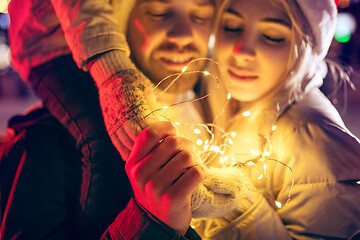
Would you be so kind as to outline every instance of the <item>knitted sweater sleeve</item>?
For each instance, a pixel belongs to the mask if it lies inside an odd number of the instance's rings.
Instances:
[[[129,48],[126,40],[124,26],[127,22],[126,19],[131,9],[127,9],[120,15],[125,15],[122,22],[114,16],[113,8],[108,1],[100,0],[80,0],[76,1],[72,0],[50,0],[64,32],[65,38],[68,45],[78,66],[86,70],[88,69],[87,60],[96,55],[112,50],[117,50],[122,51],[129,55]],[[126,4],[121,4],[126,8],[126,6],[132,6],[132,1],[127,1]]]
[[[152,122],[157,120],[151,113],[155,106],[155,96],[151,92],[153,86],[149,79],[144,76],[140,71],[139,72],[123,51],[110,51],[96,58],[90,65],[90,72],[96,82],[98,88],[100,101],[106,127],[109,135],[114,145],[125,160],[132,146],[132,141],[129,136],[136,136]]]

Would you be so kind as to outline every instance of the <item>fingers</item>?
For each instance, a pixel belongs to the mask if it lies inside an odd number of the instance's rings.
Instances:
[[[192,151],[188,151],[185,149],[179,152],[160,169],[156,174],[151,176],[151,181],[157,191],[156,195],[160,196],[164,194],[170,188],[192,167],[196,165],[202,165],[201,161],[197,155]],[[192,149],[194,144],[191,144],[188,148]]]
[[[167,166],[169,162],[174,163],[179,162],[179,156],[174,160],[174,156],[178,155],[183,155],[183,153],[187,151],[181,149],[193,149],[193,145],[191,141],[185,138],[176,136],[166,136],[161,143],[160,143],[154,148],[151,151],[146,157],[136,164],[128,174],[137,179],[138,185],[141,189],[144,189],[145,185],[152,179],[160,172],[162,172],[164,167],[175,173],[175,170]],[[180,164],[171,164],[171,166],[178,169],[182,172],[186,170],[180,165],[183,165],[181,161]],[[164,181],[160,180],[162,186],[166,185]],[[190,162],[189,157],[187,157],[187,162]],[[191,166],[189,164],[186,168]],[[160,191],[162,189],[156,188]],[[180,151],[182,154],[179,154]],[[174,181],[175,179],[171,180]]]
[[[132,162],[129,164],[134,164],[147,156],[154,147],[158,145],[160,141],[164,139],[166,136],[173,135],[177,135],[177,129],[172,123],[168,122],[158,122],[153,124],[149,127],[143,130],[136,139],[132,150],[128,159]]]
[[[190,202],[191,195],[194,190],[199,183],[205,178],[207,174],[206,171],[206,167],[203,165],[194,165],[185,172],[174,184],[169,191],[169,195],[181,202],[186,203]]]

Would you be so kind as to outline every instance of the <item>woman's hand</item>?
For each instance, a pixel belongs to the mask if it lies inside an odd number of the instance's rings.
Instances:
[[[125,167],[133,188],[137,201],[151,213],[180,234],[184,234],[189,226],[192,216],[190,202],[192,193],[196,187],[204,178],[206,174],[206,167],[202,164],[200,159],[194,152],[194,144],[188,139],[178,136],[176,127],[169,122],[158,122],[143,130],[136,139],[133,147]]]

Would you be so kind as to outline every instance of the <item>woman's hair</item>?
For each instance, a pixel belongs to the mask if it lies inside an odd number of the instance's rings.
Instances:
[[[318,42],[322,40],[327,41],[331,41],[332,36],[334,29],[327,29],[322,39],[315,35],[324,30],[319,27],[320,23],[307,18],[298,2],[303,0],[272,0],[274,4],[278,4],[290,18],[292,25],[293,36],[292,51],[289,59],[288,70],[285,76],[286,88],[289,93],[289,101],[295,101],[301,98],[311,79],[315,86],[320,87],[324,78],[325,78],[329,68],[330,70],[329,74],[334,81],[334,88],[338,90],[340,88],[336,85],[348,84],[354,89],[349,76],[352,68],[346,69],[338,63],[332,60],[326,59],[325,56],[329,47],[326,42],[324,43]],[[328,4],[322,11],[329,11],[328,25],[335,25],[336,9],[331,9]],[[330,3],[323,1],[324,5]],[[318,53],[320,48],[322,52]],[[305,4],[303,3],[303,9]],[[313,31],[319,31],[316,33]]]
[[[289,58],[287,70],[284,76],[286,85],[285,87],[289,94],[289,100],[290,102],[298,100],[302,97],[305,88],[311,79],[318,78],[320,85],[323,78],[325,77],[327,70],[324,60],[319,57],[314,50],[316,44],[316,40],[309,22],[298,4],[296,0],[271,0],[283,10],[288,16],[291,21],[293,38],[292,39],[291,49]]]

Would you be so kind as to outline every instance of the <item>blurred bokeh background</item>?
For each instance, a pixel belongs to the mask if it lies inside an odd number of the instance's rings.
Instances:
[[[360,0],[340,0],[339,9],[339,16],[336,35],[333,41],[328,57],[344,66],[345,71],[351,72],[351,80],[356,90],[351,89],[351,84],[341,82],[334,84],[333,79],[329,76],[322,88],[323,92],[328,95],[329,98],[337,108],[342,116],[347,126],[356,136],[360,137]],[[0,137],[4,135],[6,131],[8,118],[23,112],[38,101],[29,87],[22,81],[17,73],[11,68],[10,61],[10,55],[11,47],[8,42],[7,32],[10,22],[8,14],[0,13]],[[334,90],[337,90],[335,95]]]

